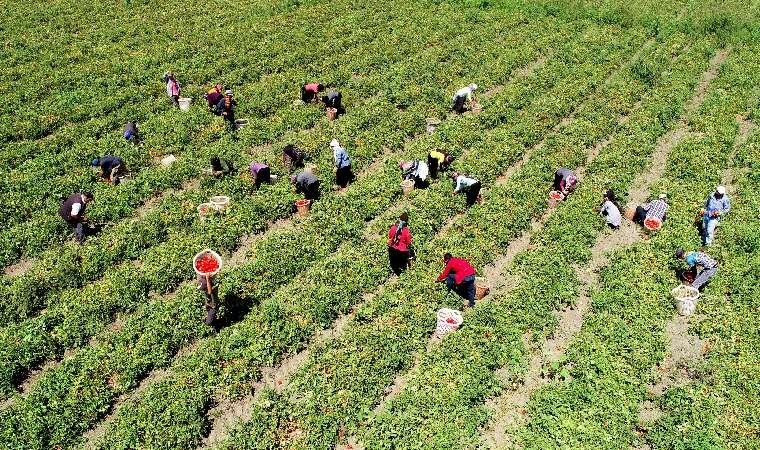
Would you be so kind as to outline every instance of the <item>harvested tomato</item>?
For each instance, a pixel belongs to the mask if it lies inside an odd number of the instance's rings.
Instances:
[[[456,322],[453,318],[450,318],[446,319],[446,321],[448,324],[456,324]]]
[[[219,264],[217,260],[210,255],[204,255],[196,260],[195,266],[198,271],[202,273],[212,273],[219,269]]]
[[[656,230],[660,229],[661,225],[662,224],[660,220],[655,218],[646,218],[644,222],[645,227],[650,230]]]

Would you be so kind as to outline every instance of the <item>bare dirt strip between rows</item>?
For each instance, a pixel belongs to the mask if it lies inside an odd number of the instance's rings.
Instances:
[[[605,234],[600,235],[591,251],[592,257],[586,268],[574,267],[576,273],[581,281],[580,295],[575,305],[556,312],[559,322],[551,338],[546,340],[540,348],[533,351],[523,383],[516,388],[508,391],[491,403],[497,405],[496,419],[483,436],[485,444],[491,448],[515,447],[518,443],[514,441],[514,431],[525,422],[526,406],[532,393],[550,381],[541,376],[541,369],[547,364],[558,360],[564,353],[573,338],[582,327],[584,317],[590,307],[590,294],[598,282],[598,270],[607,263],[607,253],[628,246],[642,239],[642,235],[634,223],[625,221],[618,230],[611,235]],[[717,51],[710,61],[709,69],[702,75],[691,99],[687,104],[681,119],[672,130],[659,139],[652,157],[649,170],[641,174],[635,179],[629,192],[629,199],[634,205],[643,202],[650,194],[650,185],[664,175],[667,158],[671,150],[689,134],[687,118],[697,110],[704,100],[709,83],[717,76],[720,67],[728,55],[728,50]]]

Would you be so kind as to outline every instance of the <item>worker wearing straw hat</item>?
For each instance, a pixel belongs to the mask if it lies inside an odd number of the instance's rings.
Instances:
[[[669,207],[667,203],[667,194],[663,193],[660,193],[657,199],[641,205],[637,207],[633,218],[633,222],[643,225],[646,219],[657,219],[661,222],[665,221],[667,213]]]
[[[715,233],[717,225],[718,226],[722,216],[729,212],[730,208],[730,201],[727,195],[725,186],[717,186],[714,192],[709,195],[705,203],[703,214],[702,229],[703,244],[706,246],[711,246]]]

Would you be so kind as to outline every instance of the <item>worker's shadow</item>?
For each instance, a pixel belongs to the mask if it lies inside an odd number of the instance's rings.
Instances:
[[[252,308],[252,303],[250,300],[246,300],[232,293],[227,293],[221,300],[221,305],[224,309],[224,313],[215,321],[215,328],[220,329],[234,324],[242,320]]]

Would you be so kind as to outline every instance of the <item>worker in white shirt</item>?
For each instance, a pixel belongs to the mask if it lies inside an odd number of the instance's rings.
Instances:
[[[76,240],[79,244],[82,244],[84,240],[84,215],[87,204],[93,200],[93,193],[86,192],[84,193],[77,193],[73,194],[63,201],[59,210],[59,215],[74,229]]]
[[[451,177],[455,183],[455,187],[453,193],[455,195],[463,192],[466,196],[466,206],[472,206],[479,199],[481,187],[481,182],[474,178],[456,172],[452,172]]]
[[[414,160],[410,161],[400,161],[400,167],[402,171],[402,180],[413,180],[416,189],[425,189],[429,184],[428,180],[429,170],[428,165],[424,161],[418,160]]]
[[[452,110],[460,114],[464,112],[467,108],[465,105],[466,101],[468,104],[467,106],[471,109],[474,104],[473,92],[478,89],[478,84],[472,83],[467,86],[460,89],[455,93],[453,97],[453,101]]]

